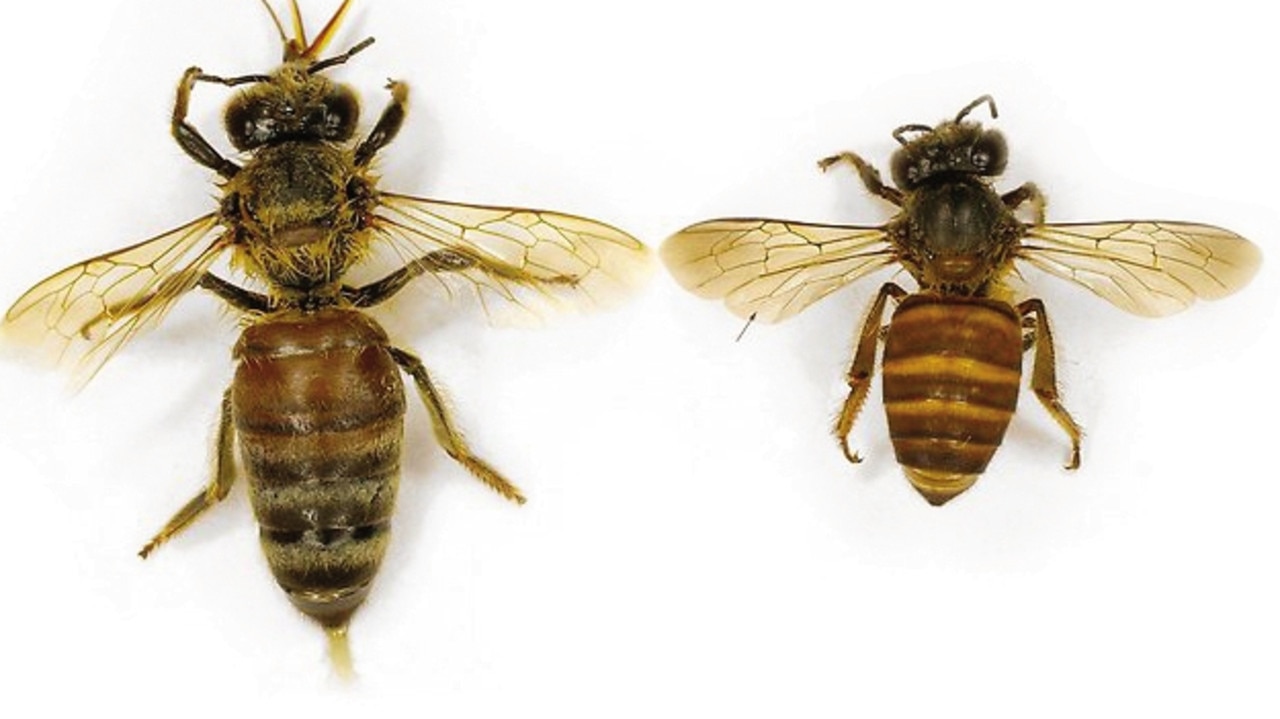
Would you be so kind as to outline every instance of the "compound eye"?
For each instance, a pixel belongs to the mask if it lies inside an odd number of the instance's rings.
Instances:
[[[890,161],[891,176],[895,185],[900,189],[909,190],[915,185],[918,179],[919,171],[912,153],[904,147],[893,154]]]
[[[1003,137],[998,132],[988,130],[974,144],[970,151],[970,161],[974,168],[983,174],[992,175],[997,175],[1003,172],[1007,161],[1007,147]]]
[[[262,146],[274,138],[278,131],[278,124],[266,102],[259,100],[251,101],[233,101],[228,107],[225,115],[224,122],[230,142],[241,152]]]
[[[334,141],[342,141],[348,139],[354,134],[359,116],[359,104],[353,92],[344,87],[338,87],[324,99],[324,113],[323,124],[320,131],[323,139]]]

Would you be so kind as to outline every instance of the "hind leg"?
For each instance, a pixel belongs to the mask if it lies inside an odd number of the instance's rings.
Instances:
[[[234,442],[234,430],[231,418],[231,404],[230,389],[223,394],[220,419],[216,442],[217,448],[213,477],[207,486],[180,509],[168,522],[138,553],[144,559],[160,545],[187,527],[206,511],[226,497],[234,483],[235,476],[233,450]]]
[[[1044,305],[1038,298],[1020,303],[1017,307],[1019,314],[1025,319],[1034,314],[1035,322],[1033,341],[1035,354],[1031,384],[1032,389],[1052,418],[1060,425],[1071,441],[1071,453],[1066,469],[1077,469],[1080,464],[1080,449],[1082,432],[1079,426],[1061,403],[1056,380],[1056,355]]]
[[[518,488],[487,463],[472,453],[448,412],[444,398],[431,380],[424,365],[418,357],[404,350],[389,347],[392,357],[414,380],[431,419],[435,434],[442,447],[450,457],[461,464],[475,476],[499,494],[519,504],[524,504],[527,500]]]

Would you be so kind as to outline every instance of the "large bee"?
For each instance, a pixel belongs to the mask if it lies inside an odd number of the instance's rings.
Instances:
[[[403,82],[389,81],[390,102],[364,137],[357,138],[360,106],[352,89],[325,76],[374,42],[371,37],[332,57],[321,56],[351,4],[345,0],[313,40],[308,41],[296,0],[291,0],[293,39],[268,5],[284,47],[283,63],[271,73],[221,77],[194,67],[182,74],[173,110],[171,133],[188,156],[220,177],[221,202],[214,211],[144,242],[73,265],[38,283],[7,311],[2,328],[8,337],[52,350],[86,379],[130,339],[158,323],[179,299],[196,287],[211,292],[241,316],[244,329],[234,349],[236,376],[223,396],[213,477],[139,552],[145,558],[227,496],[236,478],[237,446],[265,554],[275,578],[295,606],[327,628],[334,659],[346,667],[346,624],[365,597],[386,550],[400,467],[406,395],[400,372],[410,376],[433,424],[435,435],[447,454],[504,497],[522,504],[526,498],[512,482],[469,449],[421,359],[393,342],[366,310],[378,306],[424,275],[474,291],[483,304],[560,295],[597,299],[636,280],[647,262],[646,248],[633,237],[604,223],[555,212],[449,203],[380,191],[369,167],[377,154],[394,139],[405,118],[408,89]],[[224,112],[225,130],[240,159],[226,158],[187,119],[189,97],[200,83],[239,88]],[[348,271],[394,259],[396,268],[368,284],[350,284]],[[232,283],[212,270],[222,256],[259,288]]]
[[[937,126],[908,124],[892,133],[901,146],[890,159],[894,187],[884,185],[877,170],[851,151],[820,160],[822,171],[844,162],[853,166],[867,190],[900,209],[883,227],[826,225],[767,219],[721,219],[695,224],[676,233],[661,246],[661,257],[680,284],[701,297],[722,298],[731,312],[770,323],[787,319],[832,292],[880,268],[899,264],[918,285],[914,293],[891,281],[880,287],[860,332],[847,378],[850,390],[833,429],[849,462],[861,461],[847,439],[869,392],[878,344],[883,341],[883,397],[894,453],[912,485],[933,505],[941,505],[968,489],[986,468],[1003,436],[1017,404],[1024,351],[1034,351],[1030,388],[1070,440],[1069,470],[1079,466],[1081,429],[1059,400],[1052,334],[1043,301],[1019,296],[1015,260],[1082,285],[1127,312],[1158,317],[1187,309],[1197,298],[1217,300],[1245,286],[1262,260],[1256,246],[1230,231],[1206,225],[1161,221],[1130,221],[1078,224],[1045,224],[1045,198],[1031,182],[1000,195],[992,184],[1007,166],[1007,144],[1001,133],[965,118],[984,103],[996,118],[995,101],[983,95]],[[1028,203],[1035,219],[1024,224],[1014,212]],[[887,301],[897,303],[887,327],[881,330]]]

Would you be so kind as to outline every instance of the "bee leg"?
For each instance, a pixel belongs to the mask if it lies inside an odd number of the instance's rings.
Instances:
[[[212,293],[236,309],[247,312],[265,312],[271,309],[271,301],[266,295],[248,290],[225,280],[207,271],[197,282],[197,286]]]
[[[867,396],[874,371],[876,349],[881,337],[881,321],[887,300],[891,297],[897,302],[906,296],[907,292],[894,283],[886,283],[880,289],[862,326],[859,339],[846,380],[851,390],[843,405],[833,430],[847,459],[852,463],[861,463],[861,457],[849,447],[848,437]]]
[[[196,82],[204,80],[217,81],[226,84],[233,84],[242,77],[226,80],[205,76],[200,68],[192,67],[185,72],[179,85],[171,123],[171,131],[179,146],[196,162],[213,170],[228,180],[238,173],[240,167],[219,154],[186,119],[190,96]]]
[[[355,307],[364,308],[374,306],[392,297],[410,282],[425,273],[454,272],[466,270],[478,264],[475,259],[459,251],[451,249],[444,249],[430,252],[405,264],[405,266],[385,276],[381,279],[358,287],[346,286],[342,288],[343,297]]]
[[[139,551],[139,556],[145,559],[160,545],[188,526],[204,512],[226,497],[234,483],[235,473],[233,454],[234,431],[232,422],[230,389],[223,394],[220,420],[217,435],[217,451],[213,478],[208,485],[177,512],[160,531]]]
[[[267,296],[247,290],[224,280],[210,273],[206,273],[197,281],[196,286],[206,289],[237,309],[247,312],[265,312],[271,308],[270,301]],[[112,304],[80,326],[79,333],[84,339],[93,339],[100,325],[104,323],[110,323],[118,319],[134,313],[155,299],[159,290],[147,294]]]
[[[344,286],[341,291],[344,298],[356,307],[365,308],[374,306],[392,297],[410,282],[425,273],[437,273],[460,272],[480,266],[485,274],[519,283],[533,283],[575,285],[580,278],[572,275],[546,276],[535,276],[517,268],[502,267],[495,264],[483,264],[478,258],[457,248],[434,250],[410,261],[403,267],[378,280],[358,287]]]
[[[846,151],[823,159],[818,162],[819,169],[824,172],[834,165],[844,162],[851,164],[855,167],[861,180],[869,192],[897,206],[902,206],[903,200],[903,194],[898,189],[887,186],[883,183],[878,171],[859,156],[854,153]]]
[[[496,470],[472,453],[459,431],[455,428],[448,411],[444,397],[431,381],[427,371],[420,359],[407,351],[388,346],[391,356],[415,381],[420,395],[431,418],[434,432],[442,447],[450,457],[461,464],[480,480],[506,498],[522,505],[527,500],[517,487],[507,480]]]
[[[1071,441],[1072,447],[1067,469],[1076,469],[1080,464],[1081,429],[1060,402],[1056,379],[1056,363],[1054,346],[1043,302],[1037,298],[1021,302],[1016,308],[1024,320],[1033,313],[1036,318],[1033,339],[1035,350],[1031,387],[1052,418],[1061,426]]]
[[[408,86],[404,83],[390,79],[385,87],[391,92],[391,99],[368,136],[355,150],[355,163],[357,167],[365,167],[377,152],[392,141],[400,129],[407,111]]]
[[[1015,189],[1001,196],[1003,202],[1010,211],[1015,210],[1024,203],[1030,202],[1033,212],[1034,224],[1039,225],[1044,224],[1047,199],[1034,183],[1027,182]]]
[[[353,56],[367,48],[374,43],[374,38],[368,37],[346,51],[340,54],[327,59],[315,62],[308,67],[307,72],[313,75],[318,72],[332,67],[346,63]]]

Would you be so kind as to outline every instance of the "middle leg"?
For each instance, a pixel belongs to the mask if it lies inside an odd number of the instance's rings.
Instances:
[[[1047,199],[1034,183],[1028,182],[1005,194],[1001,198],[1006,207],[1013,211],[1026,202],[1031,202],[1034,221],[1034,225],[1044,225]]]
[[[846,151],[823,159],[818,162],[819,169],[824,172],[833,166],[842,162],[848,163],[854,166],[861,180],[869,192],[901,208],[904,200],[902,192],[895,188],[884,184],[877,170],[855,153]]]

